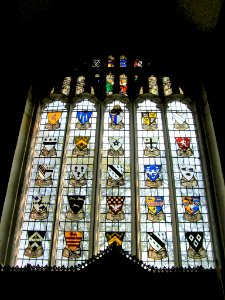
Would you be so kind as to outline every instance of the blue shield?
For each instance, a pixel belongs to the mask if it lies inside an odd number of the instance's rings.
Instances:
[[[88,122],[92,114],[92,112],[86,111],[80,111],[82,112],[77,112],[77,117],[80,123],[83,125]]]
[[[149,179],[154,182],[158,177],[159,179],[159,173],[161,169],[161,165],[157,165],[155,164],[153,165],[144,165],[144,169]]]

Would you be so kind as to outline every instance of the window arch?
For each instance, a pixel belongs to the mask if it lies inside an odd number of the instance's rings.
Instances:
[[[101,99],[93,95],[95,88],[88,92],[89,80],[85,81],[87,74],[64,78],[59,94],[54,88],[48,97],[43,100],[35,116],[36,120],[33,131],[30,150],[25,169],[25,178],[22,182],[22,191],[17,196],[19,207],[14,233],[10,236],[16,241],[13,245],[8,245],[8,260],[10,264],[22,266],[27,264],[38,265],[74,266],[80,264],[113,244],[120,246],[146,263],[157,267],[192,266],[214,267],[218,255],[213,236],[216,232],[210,221],[211,194],[202,144],[202,136],[198,126],[199,122],[195,103],[183,94],[173,94],[172,84],[169,77],[163,77],[159,86],[160,78],[149,72],[140,83],[139,94],[135,97],[129,95],[131,76],[125,82],[129,92],[121,93],[120,86],[121,74],[115,71],[115,79],[107,68],[114,68],[114,57],[110,56],[104,75],[103,89],[106,96]],[[114,89],[109,91],[104,84],[113,79]],[[143,94],[143,87],[147,90]]]

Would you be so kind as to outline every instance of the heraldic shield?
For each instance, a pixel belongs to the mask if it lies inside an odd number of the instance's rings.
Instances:
[[[109,139],[110,149],[108,151],[108,155],[111,156],[115,156],[115,157],[119,156],[123,156],[124,154],[124,148],[123,150],[122,146],[124,142],[124,138],[122,137],[109,137],[108,141]]]
[[[86,177],[85,179],[85,174],[87,170],[87,165],[77,164],[71,166],[72,174],[71,178],[70,179],[69,184],[75,187],[80,187],[86,185],[87,181]]]
[[[58,140],[58,138],[54,137],[46,137],[44,138],[43,139],[43,148],[41,149],[40,156],[49,157],[57,156],[57,154],[55,146],[57,144]]]
[[[195,177],[194,176],[194,166],[190,165],[180,165],[180,170],[182,174],[181,183],[182,186],[189,188],[193,187],[198,185],[198,183]]]
[[[53,167],[49,165],[43,164],[38,166],[38,172],[36,180],[35,178],[35,183],[36,185],[41,187],[44,186],[49,186],[53,184],[52,176],[53,172]]]
[[[187,122],[186,123],[186,118],[184,113],[180,112],[178,112],[173,114],[173,117],[175,121],[174,125],[174,129],[180,130],[184,130],[189,129],[189,126]]]
[[[198,196],[182,196],[182,201],[185,209],[184,218],[186,220],[190,222],[196,222],[203,219],[201,212],[199,211],[200,201],[200,197]]]
[[[151,157],[156,157],[160,155],[160,151],[157,147],[158,141],[158,137],[146,137],[142,139],[144,140],[143,141],[145,145],[144,154],[144,156]]]
[[[166,233],[164,232],[149,232],[149,242],[150,244],[148,256],[153,259],[158,260],[160,260],[167,257],[167,250],[165,246],[166,238]]]
[[[75,156],[84,156],[89,154],[88,144],[90,139],[90,137],[86,136],[76,136],[78,137],[74,137],[75,147],[72,154]]]
[[[108,165],[108,176],[109,174],[107,181],[107,186],[113,187],[122,186],[126,183],[125,182],[123,176],[123,166],[119,165]]]
[[[190,143],[191,139],[188,137],[175,137],[176,142],[179,148],[177,150],[177,155],[183,157],[189,157],[193,155],[193,152],[191,148],[190,147]]]
[[[83,237],[83,232],[81,231],[65,231],[64,235],[66,243],[66,245],[64,249],[63,250],[62,256],[64,257],[71,258],[77,258],[81,257],[81,251],[80,244]]]
[[[117,246],[121,247],[122,245],[125,234],[125,232],[115,232],[109,231],[111,232],[106,232],[105,235],[106,238],[108,243],[108,246]]]
[[[121,109],[120,105],[115,105],[112,109],[109,115],[111,120],[109,124],[109,128],[118,130],[124,128],[124,123],[122,122],[124,115],[122,108]]]
[[[68,195],[68,200],[70,208],[67,212],[66,217],[67,219],[74,220],[80,220],[84,218],[84,216],[83,205],[85,200],[85,196],[73,195]]]
[[[151,188],[157,188],[161,186],[162,186],[162,181],[160,177],[159,179],[159,175],[161,170],[161,165],[157,165],[156,164],[152,165],[144,165],[144,169],[147,176],[147,178],[145,184],[147,186]]]
[[[62,114],[62,111],[56,111],[54,112],[48,112],[47,115],[48,121],[45,126],[46,129],[52,130],[59,129],[60,127],[60,125],[59,120]]]
[[[89,121],[92,115],[92,111],[78,111],[77,114],[78,122],[76,124],[76,129],[80,129],[84,130],[89,128],[91,127],[91,123]]]
[[[27,231],[28,239],[28,245],[26,249],[25,250],[24,255],[29,257],[31,258],[35,258],[39,257],[43,255],[43,251],[42,242],[46,233],[46,231]]]
[[[203,247],[203,232],[185,232],[185,235],[187,240],[189,244],[188,255],[189,258],[196,259],[201,259],[206,257],[207,255],[206,251]]]
[[[33,204],[32,209],[30,214],[30,218],[36,220],[42,220],[47,219],[48,215],[48,213],[47,209],[49,205],[50,201],[50,195],[46,196],[37,195],[32,197],[33,199]]]
[[[146,202],[148,209],[148,220],[154,222],[159,222],[163,220],[165,220],[165,216],[163,210],[162,210],[164,203],[164,196],[146,196]]]
[[[106,219],[108,220],[115,221],[119,221],[124,219],[124,213],[122,210],[124,203],[125,197],[123,196],[107,196],[107,199],[108,211],[106,215]]]
[[[142,112],[142,128],[146,130],[157,130],[158,128],[156,120],[157,118],[157,113],[155,112]]]

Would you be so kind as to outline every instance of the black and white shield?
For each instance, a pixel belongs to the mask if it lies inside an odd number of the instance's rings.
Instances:
[[[58,138],[54,137],[46,137],[44,138],[43,139],[43,144],[45,148],[49,151],[55,146],[58,140]]]
[[[83,207],[84,202],[85,198],[85,196],[73,195],[68,195],[68,200],[70,207],[70,209],[74,212],[72,213],[77,214]]]
[[[185,235],[191,247],[197,252],[198,252],[201,247],[202,249],[203,239],[203,232],[185,232]]]
[[[166,237],[166,233],[164,232],[150,232],[148,233],[149,235],[149,242],[151,246],[155,251],[159,251],[163,248],[165,248]]]
[[[109,137],[109,141],[110,145],[112,148],[112,149],[116,151],[120,149],[122,146],[124,142],[124,138],[122,137]]]
[[[29,245],[32,249],[32,250],[36,251],[36,249],[42,245],[42,242],[44,238],[46,231],[29,231],[27,232],[28,236]]]
[[[108,172],[109,176],[113,178],[115,180],[116,180],[120,179],[123,175],[123,170],[124,172],[123,166],[119,165],[108,165]]]
[[[158,143],[158,137],[147,137],[143,138],[143,140],[145,144],[148,148],[153,149]]]
[[[44,180],[51,176],[53,172],[53,167],[49,165],[43,164],[44,165],[39,165],[38,170],[38,175],[40,178]]]
[[[74,176],[76,180],[80,180],[84,175],[87,169],[87,165],[79,164],[75,164],[77,165],[72,165],[71,168]]]

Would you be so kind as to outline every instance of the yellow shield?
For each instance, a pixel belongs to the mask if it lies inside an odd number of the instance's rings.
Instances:
[[[88,143],[90,139],[90,137],[84,136],[79,136],[74,138],[75,142],[76,145],[78,149],[82,151],[83,150],[87,148]]]
[[[157,209],[155,203],[155,197],[153,196],[146,196],[146,203],[148,207],[149,212],[153,213],[151,214],[156,214]]]
[[[62,112],[57,111],[55,112],[48,112],[47,116],[48,118],[48,122],[52,124],[53,125],[57,123],[60,118],[62,114]]]
[[[79,231],[75,231],[73,232],[69,231],[65,231],[65,237],[66,243],[69,249],[73,251],[77,249],[79,247],[81,240],[83,236],[83,232]]]

